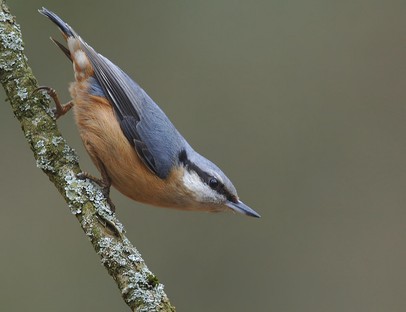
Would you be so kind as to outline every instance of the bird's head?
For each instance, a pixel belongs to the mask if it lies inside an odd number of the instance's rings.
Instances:
[[[182,150],[179,155],[179,164],[183,167],[181,179],[181,184],[189,196],[191,196],[196,206],[207,207],[207,210],[216,211],[223,211],[231,209],[233,211],[253,217],[260,217],[259,214],[239,200],[235,187],[226,175],[214,164],[210,161],[191,149],[190,151]]]

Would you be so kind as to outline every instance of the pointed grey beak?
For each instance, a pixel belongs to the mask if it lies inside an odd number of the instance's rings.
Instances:
[[[259,214],[249,207],[243,203],[244,202],[238,201],[237,203],[229,201],[228,202],[227,200],[226,205],[234,211],[235,211],[239,213],[245,214],[245,215],[254,217],[258,218],[262,217]]]

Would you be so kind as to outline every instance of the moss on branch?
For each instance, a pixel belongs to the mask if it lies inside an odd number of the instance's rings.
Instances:
[[[31,95],[38,85],[24,53],[24,47],[20,27],[10,12],[4,1],[0,0],[0,81],[4,88],[10,104],[14,113],[21,125],[24,134],[33,152],[37,165],[49,178],[64,198],[73,214],[79,222],[86,235],[90,240],[102,263],[118,285],[124,300],[133,311],[176,311],[170,303],[163,289],[164,287],[147,267],[140,254],[137,250],[125,236],[123,226],[110,209],[100,187],[88,180],[81,180],[76,177],[77,173],[81,172],[76,154],[72,148],[65,141],[58,129],[52,112],[49,108],[50,100],[47,96],[39,94]]]

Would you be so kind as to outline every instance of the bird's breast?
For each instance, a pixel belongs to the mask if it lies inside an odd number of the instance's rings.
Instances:
[[[148,169],[140,159],[134,148],[123,134],[112,107],[106,98],[89,94],[89,83],[81,81],[72,83],[70,89],[71,95],[74,101],[74,115],[84,145],[93,162],[100,171],[103,165],[114,186],[120,192],[134,200],[158,206],[182,209],[190,209],[186,203],[189,195],[183,190],[180,184],[183,169],[179,168],[172,170],[167,179],[161,179]]]

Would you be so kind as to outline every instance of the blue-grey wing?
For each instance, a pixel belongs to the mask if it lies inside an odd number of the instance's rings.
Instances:
[[[139,156],[146,166],[161,178],[166,178],[174,164],[178,161],[178,155],[187,143],[160,108],[156,104],[146,93],[143,89],[118,67],[106,58],[96,52],[82,40],[82,47],[93,67],[94,73],[94,78],[91,82],[91,87],[97,94],[97,90],[101,91],[113,106],[122,130],[124,134]]]

